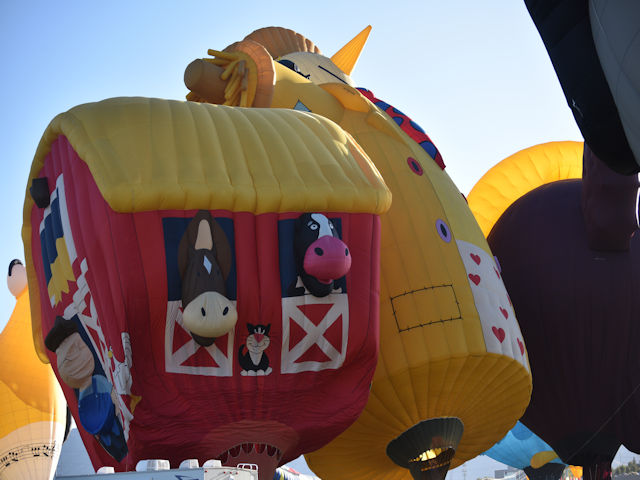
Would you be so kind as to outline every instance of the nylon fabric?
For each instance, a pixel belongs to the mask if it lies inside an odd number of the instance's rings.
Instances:
[[[422,420],[435,417],[459,415],[469,432],[489,429],[487,434],[464,433],[453,462],[454,467],[484,451],[503,436],[524,409],[529,395],[528,364],[521,351],[512,348],[501,350],[504,356],[488,353],[487,336],[483,331],[467,268],[463,261],[460,241],[467,242],[494,262],[484,238],[462,196],[449,177],[432,158],[395,123],[355,90],[345,85],[327,84],[318,88],[333,95],[345,110],[332,119],[348,132],[373,161],[394,196],[391,208],[381,218],[381,339],[380,356],[367,406],[354,425],[327,446],[305,456],[317,475],[330,478],[369,478],[393,477],[398,468],[384,454],[387,443],[405,430]],[[299,82],[300,88],[294,92],[295,84],[287,83],[286,95],[280,95],[277,81],[273,106],[292,108],[295,97],[313,112],[327,112],[322,101],[324,94],[309,95],[309,85]],[[480,359],[479,373],[490,365],[494,371],[514,369],[508,377],[489,380],[479,374],[480,381],[472,381],[465,368],[475,371],[476,363],[459,362],[464,357]],[[515,404],[507,405],[485,389],[500,390],[502,380],[515,394],[509,397]],[[437,230],[438,219],[448,227],[448,241],[443,240]],[[468,403],[469,409],[457,404],[459,397]],[[515,323],[512,335],[522,339]],[[347,457],[349,461],[343,464],[335,459]]]
[[[371,213],[327,212],[354,256],[350,272],[326,299],[293,293],[297,277],[293,255],[294,224],[300,212],[255,214],[251,212],[216,210],[210,212],[230,244],[230,267],[225,283],[227,297],[237,305],[239,320],[234,331],[216,340],[212,347],[198,347],[180,324],[180,281],[177,255],[181,238],[197,210],[158,210],[139,212],[116,212],[102,195],[88,163],[78,155],[69,139],[59,136],[52,145],[39,175],[48,177],[52,196],[63,198],[68,208],[59,212],[61,223],[70,227],[49,234],[44,218],[54,214],[34,207],[30,213],[30,238],[26,249],[36,278],[30,289],[39,297],[42,336],[51,330],[56,314],[76,323],[82,338],[94,356],[96,368],[93,373],[113,385],[115,411],[114,430],[91,436],[78,421],[81,435],[94,465],[112,465],[121,470],[132,468],[139,459],[160,455],[176,464],[185,457],[194,455],[202,461],[217,455],[231,462],[241,453],[269,456],[274,462],[287,461],[326,443],[355,420],[366,401],[378,351],[379,219]],[[60,236],[75,250],[69,255],[74,279],[59,299],[49,297],[43,251]],[[267,349],[269,372],[248,377],[241,362],[250,333],[249,324],[268,323],[271,342]],[[320,173],[332,167],[332,155],[347,155],[351,150],[328,143],[320,163]],[[77,390],[62,385],[72,411],[78,420]],[[176,448],[176,438],[192,439],[191,443],[181,440],[182,448]],[[48,358],[56,367],[56,354],[47,351]],[[326,123],[310,117],[320,130]],[[256,178],[257,189],[269,189]],[[218,392],[212,408],[211,390]],[[201,416],[214,407],[216,415]],[[259,143],[256,133],[245,136]],[[347,210],[353,205],[347,197],[344,205]],[[292,188],[286,195],[297,195],[299,190]],[[373,211],[378,207],[375,201],[367,207]],[[298,158],[310,153],[299,149]],[[361,164],[353,163],[353,175]],[[318,133],[308,133],[309,138],[318,138]],[[266,115],[280,116],[273,110]]]
[[[599,171],[586,161],[584,166],[586,174],[582,181],[582,144],[562,142],[539,145],[522,151],[502,161],[480,180],[469,196],[470,209],[488,219],[489,243],[502,264],[504,280],[518,314],[523,334],[532,354],[531,366],[536,387],[521,422],[547,442],[564,462],[601,468],[610,462],[621,444],[637,450],[638,394],[637,358],[619,346],[633,343],[638,333],[634,327],[639,306],[634,293],[637,283],[634,266],[638,260],[637,234],[631,236],[628,250],[596,251],[590,247],[587,232],[588,216],[583,213],[586,181]],[[501,189],[506,193],[492,205],[483,202]],[[557,402],[558,398],[575,398],[575,402]],[[614,177],[607,185],[624,176],[610,172]],[[605,198],[597,204],[606,212]],[[611,385],[604,391],[598,390],[597,385]],[[616,376],[618,371],[625,372],[622,380]],[[630,208],[621,204],[618,208]]]
[[[483,232],[486,237],[504,211],[515,201],[528,192],[542,185],[561,180],[582,178],[582,156],[583,144],[579,142],[563,141],[565,142],[551,142],[530,147],[522,150],[502,160],[483,175],[469,193],[467,197],[468,204]]]
[[[337,126],[320,117],[301,112],[267,109],[244,109],[156,99],[118,98],[76,107],[54,119],[44,134],[36,154],[29,179],[36,177],[53,142],[58,135],[66,135],[89,167],[103,196],[115,211],[124,212],[164,209],[222,209],[263,213],[273,210],[273,205],[281,204],[282,211],[291,210],[291,204],[281,203],[288,197],[283,193],[288,189],[296,189],[298,204],[309,210],[344,210],[344,204],[351,204],[354,212],[369,211],[367,205],[374,204],[377,214],[389,209],[390,197],[382,179],[368,159],[355,159],[357,150],[348,147],[349,140]],[[280,157],[293,158],[297,171],[291,183],[273,173],[287,170],[279,162]],[[274,129],[269,126],[280,119],[290,127]],[[259,134],[259,128],[266,129],[268,133]],[[298,156],[302,148],[306,155]],[[176,154],[182,160],[175,163]]]
[[[26,288],[16,298],[17,302],[9,320],[0,335],[0,477],[9,480],[51,480],[54,476],[63,442],[67,412],[64,396],[49,365],[40,362],[30,339],[31,335],[29,304],[29,293]]]

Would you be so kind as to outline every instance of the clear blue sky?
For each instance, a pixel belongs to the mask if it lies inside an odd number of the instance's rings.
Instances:
[[[354,81],[405,112],[424,128],[442,153],[450,176],[465,195],[490,167],[512,153],[538,143],[559,140],[581,140],[545,50],[522,1],[365,1],[284,2],[280,1],[121,1],[104,2],[69,0],[59,2],[4,0],[0,1],[0,106],[0,144],[2,148],[0,183],[0,266],[5,267],[13,257],[24,258],[20,233],[27,176],[38,141],[50,120],[57,114],[79,104],[117,96],[140,96],[182,99],[187,92],[182,80],[185,66],[196,57],[204,57],[208,48],[221,49],[260,27],[275,25],[290,28],[312,39],[329,57],[369,23],[373,26],[369,41],[352,76]],[[484,458],[467,463],[467,478],[472,480],[500,466]],[[0,288],[0,328],[7,321],[15,301],[6,288]],[[449,478],[463,480],[462,469],[456,469]]]

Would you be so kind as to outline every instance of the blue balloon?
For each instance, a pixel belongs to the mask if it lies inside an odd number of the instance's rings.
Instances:
[[[517,422],[513,429],[508,432],[505,437],[484,453],[484,454],[495,460],[515,468],[521,469],[530,466],[532,456],[540,452],[554,450],[549,445],[520,422]],[[558,457],[549,463],[563,463]]]
[[[528,429],[525,425],[518,421],[511,431],[510,433],[518,440],[526,440],[534,435],[532,431]]]

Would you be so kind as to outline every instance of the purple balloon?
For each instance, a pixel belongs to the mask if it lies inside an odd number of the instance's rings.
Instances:
[[[520,198],[507,209],[495,225],[488,238],[491,249],[500,260],[503,278],[515,309],[528,350],[533,378],[533,391],[530,404],[521,421],[535,433],[551,445],[565,463],[585,466],[585,478],[609,478],[611,461],[622,443],[631,451],[640,453],[640,266],[640,235],[637,230],[636,217],[637,176],[627,177],[613,173],[586,149],[583,180],[565,180],[543,185]]]

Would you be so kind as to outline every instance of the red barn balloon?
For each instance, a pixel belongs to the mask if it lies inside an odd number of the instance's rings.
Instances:
[[[185,458],[219,459],[225,464],[258,463],[262,480],[272,477],[276,466],[322,446],[355,421],[367,400],[378,349],[379,215],[390,206],[390,194],[372,163],[336,124],[312,114],[280,110],[243,109],[131,97],[77,107],[55,118],[44,135],[32,166],[23,227],[36,343],[42,358],[53,363],[94,466],[109,465],[130,471],[140,459],[166,458],[175,466]]]

